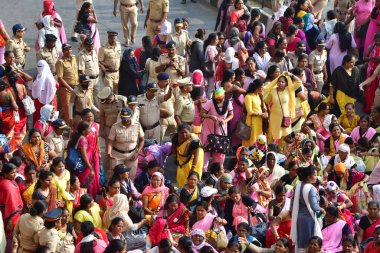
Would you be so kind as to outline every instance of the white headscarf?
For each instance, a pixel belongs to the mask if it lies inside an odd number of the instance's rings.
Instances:
[[[50,104],[50,103],[54,98],[57,91],[56,85],[56,81],[53,76],[49,67],[49,66],[45,60],[40,60],[37,64],[38,75],[33,83],[32,88],[32,96],[34,99],[38,99],[42,104]]]
[[[264,165],[264,167],[268,168],[270,170],[267,164],[268,155],[271,154],[275,157],[275,164],[273,168],[272,172],[267,179],[271,186],[272,189],[274,186],[280,178],[286,174],[285,171],[285,170],[282,166],[278,165],[278,158],[276,153],[274,152],[268,152],[266,156],[266,161]]]
[[[41,18],[41,22],[43,23],[44,27],[44,29],[50,31],[52,30],[51,21],[52,16],[51,15],[47,15]]]
[[[172,30],[172,26],[170,22],[166,20],[165,20],[161,27],[161,31],[160,31],[159,35],[167,35],[171,34]]]
[[[129,209],[129,201],[126,195],[122,194],[116,194],[115,196],[114,194],[113,204],[104,214],[103,221],[105,226],[108,227],[111,223],[112,219],[116,218],[114,217],[119,217],[123,219],[124,223],[128,223],[123,225],[129,227],[130,227],[134,224],[133,223],[128,215]]]
[[[43,106],[40,110],[40,121],[44,122],[45,123],[51,119],[52,118],[51,115],[52,111],[56,108],[53,105],[47,104]]]

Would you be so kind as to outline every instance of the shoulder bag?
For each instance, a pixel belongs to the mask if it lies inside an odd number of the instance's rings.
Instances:
[[[84,162],[81,154],[77,148],[79,141],[79,139],[77,143],[74,147],[69,147],[67,156],[66,160],[66,164],[71,171],[73,172],[82,173],[85,167],[85,163]]]
[[[222,134],[220,135],[215,134],[216,130],[216,122],[214,122],[214,134],[208,134],[207,139],[204,147],[204,151],[212,153],[217,153],[228,154],[230,150],[230,137],[226,135],[221,122],[218,122]]]
[[[251,134],[251,130],[252,130],[251,126],[250,126],[245,123],[245,121],[244,117],[238,121],[236,129],[236,135],[239,139],[246,140],[250,139]],[[252,120],[252,116],[249,116],[251,118]],[[248,115],[246,116],[247,118],[248,116]]]
[[[26,97],[22,100],[22,104],[23,103],[26,115],[28,115],[28,116],[33,114],[36,110],[34,103],[30,96],[24,96]]]
[[[215,224],[215,218],[214,221],[212,224],[212,225],[209,230],[206,231],[206,242],[208,242],[216,251],[221,252],[222,252],[227,249],[228,239],[224,231],[220,229],[220,227]]]
[[[278,97],[282,112],[283,115],[281,123],[281,127],[286,128],[290,127],[291,123],[291,117],[289,116],[284,116],[284,111],[283,109],[281,100],[279,96],[278,91],[277,92]]]

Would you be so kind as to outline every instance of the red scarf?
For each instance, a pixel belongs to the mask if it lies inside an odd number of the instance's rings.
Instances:
[[[56,12],[54,8],[54,2],[50,0],[47,0],[43,2],[44,10],[42,13],[42,15],[43,17],[47,15],[49,15],[53,16],[57,13]]]

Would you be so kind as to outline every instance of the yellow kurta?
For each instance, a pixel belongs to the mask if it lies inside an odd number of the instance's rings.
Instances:
[[[94,225],[97,228],[102,229],[102,220],[100,214],[100,210],[101,212],[100,206],[96,203],[94,203],[94,206],[90,208],[91,212],[91,214],[84,210],[81,210],[76,213],[75,214],[74,219],[81,223],[82,223],[85,221],[91,221]]]
[[[192,140],[198,140],[198,139],[197,135],[192,133],[190,138],[182,143],[177,147],[177,160],[179,164],[177,168],[177,178],[176,176],[178,186],[182,189],[185,184],[188,176],[191,170],[191,168],[193,164],[194,155],[191,154],[191,156],[190,160],[186,163],[188,159],[187,152],[188,154],[188,149]],[[204,152],[202,147],[198,147],[199,152],[198,157],[198,159],[194,169],[199,175],[200,179],[202,175],[204,156]]]
[[[52,187],[54,187],[56,190],[57,188],[57,199],[60,200],[74,200],[66,190],[68,183],[70,180],[70,172],[67,170],[66,170],[62,173],[64,173],[64,177],[61,179],[59,179],[53,172],[53,176]]]
[[[348,119],[346,114],[343,114],[339,117],[338,121],[341,126],[347,131],[345,132],[351,133],[354,128],[358,126],[360,117],[359,116],[355,114],[351,122]]]
[[[261,102],[261,100],[258,94],[252,93],[250,93],[245,96],[244,101],[245,107],[247,112],[247,116],[245,121],[246,125],[250,126],[251,128],[251,134],[250,139],[242,141],[242,145],[246,147],[252,146],[255,142],[258,136],[259,135],[263,133],[262,126],[262,117],[260,116],[253,116],[253,114],[262,113]]]
[[[272,139],[276,140],[286,136],[291,133],[291,126],[285,128],[281,127],[282,120],[283,116],[288,117],[291,115],[289,106],[290,96],[288,88],[282,91],[279,91],[276,88],[271,90],[265,101],[268,104],[272,104],[270,112],[269,125],[269,134]],[[279,103],[281,99],[281,104]]]

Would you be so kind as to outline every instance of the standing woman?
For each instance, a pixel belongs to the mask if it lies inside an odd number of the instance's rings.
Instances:
[[[255,50],[255,54],[254,52],[253,57],[255,60],[257,65],[257,69],[260,70],[265,71],[266,68],[271,58],[270,54],[268,52],[268,47],[265,41],[259,41],[256,45]],[[269,68],[268,71],[269,73]]]
[[[92,39],[94,42],[94,47],[96,51],[97,52],[98,52],[100,47],[101,47],[100,38],[99,32],[96,26],[97,21],[97,17],[94,9],[92,3],[85,1],[87,2],[84,2],[79,12],[78,11],[77,21],[79,21],[84,25],[89,27],[90,29],[91,35],[90,35]]]
[[[208,88],[206,92],[206,96],[210,99],[212,92],[214,88],[213,75],[220,59],[221,53],[222,51],[217,47],[219,40],[217,33],[210,33],[208,37],[204,42],[203,47],[204,45],[204,64],[211,65],[211,67],[210,72],[203,71],[206,76],[207,81],[208,85]],[[203,70],[206,67],[204,66]]]
[[[53,34],[56,38],[60,38],[58,29],[54,26],[54,19],[53,17],[49,15],[45,15],[41,20],[43,26],[38,32],[38,37],[36,47],[36,51],[38,51],[44,47],[46,43],[45,42],[45,36],[48,34]],[[62,51],[62,46],[61,41],[62,40],[58,39],[55,44],[56,49],[60,54]]]
[[[57,104],[55,96],[57,92],[58,83],[55,79],[51,71],[49,66],[45,60],[41,60],[37,62],[37,69],[38,73],[33,83],[32,88],[32,97],[34,100],[36,110],[33,115],[33,126],[39,118],[40,114],[40,110],[44,105],[49,104],[54,106],[57,111]]]
[[[53,24],[58,30],[59,34],[60,35],[56,37],[60,39],[61,44],[67,43],[67,39],[64,26],[63,23],[63,21],[61,17],[55,9],[55,5],[53,1],[51,0],[47,0],[43,2],[43,8],[42,17],[46,17],[44,16],[49,15],[52,17],[54,24]]]
[[[139,67],[137,61],[134,50],[130,48],[128,48],[124,51],[123,55],[120,68],[119,87],[119,94],[124,96],[127,97],[131,95],[137,96],[139,91],[137,82],[136,81],[137,79],[141,79],[143,75],[143,71],[138,71]]]
[[[379,27],[380,21],[380,17],[379,13],[380,9],[380,0],[376,0],[375,5],[370,15],[370,20],[366,35],[365,41],[364,44],[364,52],[368,51],[367,50],[373,42],[374,38],[373,39],[373,34],[375,34],[378,32],[380,32],[380,25]]]
[[[216,90],[212,99],[202,105],[203,108],[201,113],[201,117],[204,118],[202,133],[202,143],[207,143],[207,136],[211,134],[222,135],[227,135],[227,124],[233,117],[233,109],[232,104],[225,96],[225,91],[223,87]],[[224,163],[225,154],[213,152],[211,158],[213,162]],[[207,171],[209,161],[210,157],[210,152],[205,152],[204,158],[204,162],[203,171]]]
[[[234,9],[233,4],[234,6],[234,0],[224,0],[220,6],[218,12],[218,14],[216,22],[215,29],[217,32],[221,32],[227,34],[229,33],[230,28],[230,24],[231,14]]]
[[[346,104],[350,103],[355,104],[356,100],[358,96],[358,91],[357,93],[360,77],[360,73],[359,69],[355,65],[355,57],[349,54],[345,55],[342,61],[342,65],[336,68],[331,77],[330,81],[329,90],[330,102],[335,105],[336,112],[335,115],[346,114],[345,109]]]
[[[330,50],[329,58],[330,66],[330,74],[333,74],[334,70],[340,66],[345,55],[349,54],[352,49],[356,48],[356,44],[350,32],[348,32],[345,24],[341,22],[335,23],[334,31],[329,40],[327,41],[326,48]]]
[[[32,164],[26,166],[24,171],[25,179],[22,183],[19,183],[20,191],[24,204],[24,210],[29,210],[29,209],[32,205],[32,195],[34,191],[35,187],[35,185],[37,182],[37,176],[36,178],[37,172],[36,167]]]
[[[0,20],[0,65],[4,64],[5,62],[4,58],[5,48],[6,42],[10,39],[8,34],[1,19]]]
[[[190,47],[190,58],[189,69],[190,73],[192,73],[196,70],[198,69],[202,69],[202,67],[205,61],[205,57],[203,47],[204,49],[204,43],[206,32],[204,29],[197,29],[197,31],[195,35],[195,38]]]
[[[317,215],[321,210],[319,204],[319,197],[317,189],[313,185],[317,179],[317,170],[312,164],[309,167],[299,168],[298,175],[300,182],[295,186],[292,213],[292,223],[290,237],[295,244],[296,248],[296,252],[300,252],[297,250],[303,250],[307,248],[307,244],[311,238],[311,237],[316,236],[322,237],[321,227],[317,219]]]
[[[200,141],[196,134],[191,133],[190,126],[183,124],[178,127],[178,133],[175,134],[172,139],[173,147],[172,145],[175,161],[177,165],[177,177],[176,175],[177,183],[181,189],[185,184],[190,171],[196,171],[201,178],[204,158],[204,152]]]
[[[251,127],[251,134],[249,140],[243,140],[242,143],[243,146],[248,147],[252,146],[256,142],[257,136],[263,133],[262,123],[264,119],[268,119],[268,114],[266,111],[266,107],[262,97],[263,89],[263,83],[260,79],[256,79],[250,84],[244,99],[244,103],[247,113],[245,124]]]
[[[266,104],[271,104],[270,110],[269,129],[269,134],[272,139],[277,143],[281,138],[286,136],[291,133],[291,125],[289,121],[290,119],[295,117],[296,96],[300,98],[302,101],[306,100],[305,94],[302,91],[301,87],[302,81],[297,77],[292,74],[286,73],[281,75],[269,84],[265,86],[264,91],[264,99]]]

